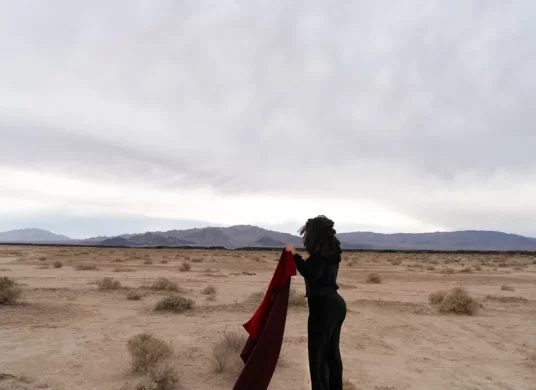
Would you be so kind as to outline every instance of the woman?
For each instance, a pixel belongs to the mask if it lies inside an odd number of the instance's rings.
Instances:
[[[309,309],[308,328],[308,342],[309,364],[312,390],[342,390],[343,365],[339,349],[341,328],[346,316],[346,305],[344,300],[338,293],[337,277],[341,255],[340,243],[336,236],[333,221],[324,216],[320,216],[308,220],[299,232],[303,237],[303,244],[309,255],[306,261],[296,252],[296,248],[288,244],[285,249],[291,252],[299,272],[304,277]]]

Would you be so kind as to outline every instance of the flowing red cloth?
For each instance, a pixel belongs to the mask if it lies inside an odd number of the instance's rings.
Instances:
[[[287,315],[291,276],[296,275],[296,267],[291,253],[284,250],[282,253],[264,298],[261,304],[253,316],[244,326],[249,336],[241,354],[242,359],[245,365],[241,374],[234,385],[233,390],[267,390],[276,367],[282,344]]]

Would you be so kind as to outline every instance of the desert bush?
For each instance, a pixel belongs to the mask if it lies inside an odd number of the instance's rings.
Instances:
[[[22,289],[14,279],[7,277],[0,277],[0,305],[11,305],[16,304],[22,293]]]
[[[202,292],[203,292],[203,294],[209,295],[216,294],[218,289],[211,285],[209,285],[205,287]]]
[[[43,255],[41,256],[39,256],[38,259],[40,261],[46,261],[47,259],[47,257]]]
[[[428,271],[433,271],[437,268],[433,265],[431,265],[426,268]]]
[[[440,312],[445,313],[451,313],[473,315],[477,313],[479,306],[477,302],[471,297],[469,295],[465,289],[460,287],[456,287],[448,292],[445,296],[439,307]]]
[[[221,373],[226,372],[239,373],[243,366],[243,363],[240,357],[241,352],[247,340],[246,334],[235,332],[226,332],[213,346],[213,358],[216,371]]]
[[[127,346],[132,358],[132,372],[138,372],[147,373],[156,368],[157,368],[158,364],[171,356],[173,352],[171,345],[160,338],[148,333],[141,333],[129,339],[127,343]]]
[[[445,267],[441,272],[443,274],[447,274],[447,275],[456,273],[454,269],[449,267]]]
[[[467,267],[459,271],[459,273],[471,273],[474,271],[471,268]]]
[[[159,262],[162,264],[167,264],[168,262],[168,260],[164,259],[163,259]]]
[[[199,263],[203,262],[203,258],[199,257],[195,258],[192,258],[191,261],[195,263]]]
[[[381,277],[379,274],[375,273],[370,273],[367,277],[366,282],[369,283],[373,283],[377,284],[381,283]]]
[[[155,307],[155,311],[169,311],[177,313],[181,313],[187,310],[191,310],[195,306],[195,302],[191,299],[180,296],[174,295],[162,299],[158,301]]]
[[[525,302],[529,301],[526,298],[520,297],[503,296],[487,295],[486,298],[488,300],[493,300],[505,303],[514,303]]]
[[[354,383],[346,379],[344,379],[343,382],[343,389],[341,390],[357,390],[357,388]]]
[[[506,291],[512,291],[516,290],[513,288],[515,287],[505,284],[501,286],[501,290]]]
[[[510,266],[505,262],[503,260],[502,262],[500,262],[496,265],[501,268],[502,268]]]
[[[151,259],[147,259],[142,262],[146,265],[151,265],[153,264],[153,260]]]
[[[111,277],[105,277],[97,281],[97,285],[99,290],[113,290],[121,288],[121,283],[117,280]]]
[[[77,265],[75,268],[75,270],[84,271],[94,270],[98,270],[98,267],[95,265]]]
[[[180,291],[180,289],[178,285],[174,282],[164,277],[160,277],[155,280],[151,286],[151,289],[155,290],[164,291],[171,291],[176,292]]]
[[[128,300],[141,300],[142,296],[140,293],[134,290],[132,290],[128,292],[126,297],[127,297]]]
[[[478,264],[477,263],[474,267],[475,270],[478,271],[482,271],[482,266]]]
[[[117,262],[123,262],[124,260],[120,258],[116,258],[112,261]]]
[[[179,271],[183,272],[187,272],[191,270],[191,266],[190,263],[186,262],[185,262],[179,267]]]
[[[438,292],[431,293],[429,296],[429,302],[432,304],[437,305],[443,302],[444,298],[445,298],[446,292],[444,291],[436,291]]]
[[[124,268],[118,267],[120,268],[115,268],[114,267],[113,272],[136,272],[136,270],[131,268]]]
[[[516,266],[512,269],[519,271],[520,271],[525,269],[521,266]]]
[[[149,377],[144,380],[137,385],[136,390],[171,390],[176,389],[179,382],[179,376],[176,370],[168,364],[166,365],[161,365],[149,371]]]
[[[391,262],[392,265],[401,265],[402,261],[401,263],[401,260],[397,259],[393,260]]]
[[[290,291],[288,305],[292,307],[302,307],[307,306],[307,299],[303,294],[299,294],[296,290],[292,289]]]
[[[55,261],[53,265],[54,268],[58,269],[63,267],[63,265],[61,261]]]

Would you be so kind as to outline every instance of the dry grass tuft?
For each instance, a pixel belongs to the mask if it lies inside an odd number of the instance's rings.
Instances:
[[[168,260],[164,259],[163,259],[159,262],[162,264],[167,264],[168,262]]]
[[[343,382],[343,389],[341,390],[357,390],[357,388],[354,383],[346,379],[344,379]]]
[[[454,272],[456,271],[452,268],[450,267],[446,267],[440,272],[443,274],[448,275],[456,273]]]
[[[95,265],[77,265],[78,266],[74,267],[76,269],[74,270],[83,271],[98,270],[98,267]]]
[[[127,297],[128,300],[141,300],[142,296],[140,293],[134,290],[132,290],[128,292],[126,297]]]
[[[438,292],[431,293],[429,296],[429,302],[434,305],[437,305],[442,303],[444,299],[447,292],[443,291],[436,291]]]
[[[168,364],[167,365],[163,365],[150,370],[149,377],[144,380],[137,385],[136,390],[172,390],[176,389],[179,382],[179,376],[176,370]]]
[[[195,263],[199,263],[203,262],[203,258],[202,257],[198,257],[196,258],[192,258],[191,261]]]
[[[383,281],[381,281],[381,277],[379,274],[375,273],[370,273],[367,277],[366,282],[368,283],[372,283],[379,284]]]
[[[216,371],[221,373],[226,372],[230,372],[235,374],[239,373],[243,366],[243,363],[240,357],[240,354],[245,345],[247,338],[245,334],[236,332],[226,332],[213,346],[213,358]]]
[[[12,305],[16,304],[22,293],[22,289],[14,279],[7,277],[0,277],[0,305]]]
[[[471,297],[469,295],[465,289],[460,287],[456,287],[447,293],[442,301],[439,305],[439,309],[441,313],[451,313],[473,315],[477,313],[479,308],[479,304]]]
[[[174,282],[164,277],[160,277],[155,280],[151,286],[151,289],[161,291],[168,291],[179,292],[180,290],[179,286]]]
[[[391,264],[396,266],[397,265],[401,265],[402,263],[402,261],[398,259],[394,259],[396,260],[392,260],[391,263]]]
[[[47,257],[43,255],[44,256],[39,256],[38,259],[40,261],[46,261],[47,259]]]
[[[459,271],[459,273],[471,273],[474,271],[471,268],[467,267]]]
[[[482,266],[478,264],[474,266],[474,269],[477,271],[482,271]]]
[[[433,265],[431,265],[426,268],[428,271],[435,271],[436,269],[437,268]]]
[[[202,293],[208,295],[213,295],[217,293],[217,288],[211,285],[209,285],[203,289]]]
[[[501,286],[501,290],[504,291],[512,291],[516,290],[513,288],[515,287],[505,284]]]
[[[191,299],[180,296],[173,295],[162,299],[158,301],[155,307],[155,311],[168,311],[176,313],[181,313],[187,310],[193,309],[196,303]]]
[[[58,269],[63,267],[63,265],[61,261],[55,261],[53,265],[54,268]]]
[[[136,270],[131,268],[125,268],[119,267],[121,268],[115,268],[114,267],[113,272],[136,272]]]
[[[132,358],[132,371],[137,372],[148,373],[157,368],[158,364],[171,356],[173,352],[171,345],[168,343],[150,333],[143,333],[132,337],[127,341],[127,346]]]
[[[117,280],[111,277],[105,277],[97,281],[97,285],[99,290],[115,290],[121,288],[121,283]]]
[[[153,260],[151,259],[148,259],[144,260],[143,264],[147,265],[151,265],[153,264]]]
[[[506,262],[502,261],[503,262],[499,262],[497,265],[498,267],[502,268],[506,267],[510,267],[509,266]]]
[[[179,267],[179,271],[183,272],[187,272],[191,270],[191,266],[190,263],[186,262],[185,262]]]
[[[303,295],[305,294],[299,294],[296,290],[292,289],[290,290],[289,301],[289,306],[294,307],[303,307],[307,306],[307,298]]]

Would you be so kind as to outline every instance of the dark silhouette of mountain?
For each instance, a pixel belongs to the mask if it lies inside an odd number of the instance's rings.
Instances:
[[[260,247],[283,247],[287,244],[269,237],[263,237],[251,243],[249,246],[255,247],[259,246]]]
[[[46,230],[34,228],[29,228],[25,229],[21,229],[8,231],[4,232],[0,232],[0,242],[32,242],[36,243],[43,242],[57,242],[57,243],[69,241],[70,239],[69,237],[62,235],[56,234]]]
[[[364,232],[342,233],[338,235],[341,241],[351,244],[357,243],[361,244],[365,243],[371,245],[376,249],[405,249],[434,250],[483,250],[487,251],[532,250],[536,250],[536,239],[513,234],[493,231],[472,231],[439,232],[429,233],[416,233],[410,234],[406,233],[384,234],[368,232]]]
[[[126,239],[122,237],[112,237],[114,238],[110,238],[102,240],[99,244],[105,246],[125,246],[127,247],[136,246],[136,243],[133,242]]]

